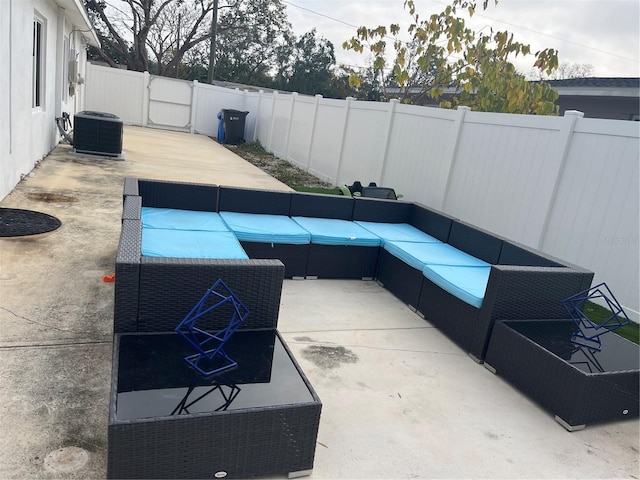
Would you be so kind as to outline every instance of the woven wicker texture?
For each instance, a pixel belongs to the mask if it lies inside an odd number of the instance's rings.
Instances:
[[[354,197],[353,220],[388,223],[410,223],[411,211],[414,204],[407,202],[390,200],[367,198],[360,198]]]
[[[446,215],[419,204],[414,204],[411,213],[409,223],[419,229],[443,242],[448,242],[452,225],[455,219]]]
[[[298,245],[277,244],[253,242],[242,242],[241,244],[248,256],[253,259],[278,259],[284,264],[285,268],[284,278],[304,277],[307,272],[310,244]]]
[[[492,264],[498,264],[503,242],[501,238],[475,227],[457,220],[452,223],[449,239],[447,243],[473,256]]]
[[[291,192],[284,192],[260,190],[255,190],[231,187],[220,187],[218,211],[240,212],[262,214],[289,215],[291,196]]]
[[[289,215],[292,217],[296,216],[352,220],[353,216],[354,199],[350,197],[332,195],[293,193],[291,197],[291,206]]]
[[[128,195],[124,197],[122,219],[140,220],[141,216],[142,197],[138,196]]]
[[[417,309],[419,303],[420,293],[424,277],[422,272],[408,265],[382,248],[379,255],[376,279],[388,290],[403,302],[407,304],[413,309]]]
[[[316,442],[322,405],[315,392],[302,372],[287,346],[282,342],[289,357],[309,389],[314,401],[309,403],[156,418],[149,418],[137,421],[117,421],[115,414],[116,408],[120,337],[114,339],[113,365],[108,436],[107,478],[213,478],[217,472],[226,472],[226,478],[244,478],[273,475],[313,469]]]
[[[209,211],[218,212],[218,186],[212,185],[189,183],[182,183],[165,181],[145,180],[138,180],[139,192],[143,199],[143,206],[163,208],[171,208],[189,210]]]
[[[379,253],[381,249],[378,247],[367,247],[332,245],[322,245],[310,244],[309,257],[307,268],[307,276],[314,276],[320,278],[346,278],[351,279],[374,278],[376,270]]]
[[[598,373],[588,373],[574,366],[512,329],[518,322],[505,321],[496,325],[487,355],[486,361],[497,373],[571,426],[639,417],[640,370]],[[568,337],[574,328],[571,321],[565,320]],[[558,320],[535,321],[543,326],[546,322],[558,322]],[[636,363],[640,350],[636,347],[635,359]],[[620,338],[619,342],[628,342]]]
[[[222,279],[225,283],[249,309],[250,315],[240,328],[275,328],[277,324],[284,273],[284,265],[278,260],[214,260],[161,258],[143,257],[140,272],[140,280],[138,330],[148,332],[171,331],[187,315],[208,289],[218,279]],[[204,329],[220,329],[228,324],[228,318],[214,314],[198,325]]]
[[[114,324],[114,332],[132,332],[137,330],[140,264],[140,247],[142,235],[142,226],[140,220],[124,219],[122,225],[120,239],[116,258],[115,271]]]
[[[138,183],[138,178],[126,177],[124,181],[123,193],[123,197],[131,195],[137,196],[141,194],[139,194]]]

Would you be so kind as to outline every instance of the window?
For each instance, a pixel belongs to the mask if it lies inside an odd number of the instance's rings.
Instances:
[[[32,107],[34,108],[43,106],[44,78],[44,21],[39,18],[34,18],[33,27],[33,41],[32,64],[32,76],[33,80],[32,89]]]

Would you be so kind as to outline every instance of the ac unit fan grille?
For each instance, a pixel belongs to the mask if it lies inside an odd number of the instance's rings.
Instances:
[[[123,124],[119,117],[112,114],[101,112],[84,111],[74,115],[74,128],[73,145],[76,152],[112,156],[117,156],[121,154],[122,150],[122,144]]]

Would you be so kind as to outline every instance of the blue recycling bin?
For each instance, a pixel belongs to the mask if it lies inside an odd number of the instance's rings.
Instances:
[[[219,120],[218,124],[217,139],[219,143],[224,143],[224,125],[222,111],[220,111],[217,115],[218,120]]]

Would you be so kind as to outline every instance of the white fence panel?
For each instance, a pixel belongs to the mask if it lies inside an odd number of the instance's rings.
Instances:
[[[612,120],[578,119],[562,177],[559,184],[555,202],[550,213],[548,226],[541,248],[554,255],[590,269],[596,273],[594,283],[606,282],[623,306],[637,317],[640,302],[639,265],[639,224],[640,212],[639,183],[639,161],[640,155],[637,123]]]
[[[111,113],[118,116],[126,124],[141,125],[145,124],[145,117],[147,106],[145,100],[145,92],[148,75],[138,72],[131,72],[121,69],[99,66],[88,63],[85,96],[85,109],[91,111],[98,111]]]
[[[385,131],[388,129],[390,104],[375,102],[363,102],[351,101],[348,116],[348,121],[344,133],[345,137],[343,142],[336,179],[338,184],[350,184],[355,180],[361,180],[365,186],[371,181],[380,182],[384,159],[387,136]]]
[[[199,83],[195,83],[196,93],[195,95],[196,101],[194,117],[194,132],[203,134],[217,138],[218,127],[219,121],[217,117],[218,113],[224,109],[228,109],[244,111],[248,111],[248,92],[235,89],[231,89]],[[253,141],[253,133],[255,126],[255,109],[247,117],[245,124],[245,138],[249,141]]]
[[[256,122],[254,133],[254,139],[260,142],[263,146],[267,147],[269,140],[269,136],[271,125],[271,120],[273,117],[273,106],[272,95],[266,95],[263,91],[259,91],[256,110],[257,111]]]
[[[294,95],[283,95],[275,93],[273,97],[273,115],[271,119],[270,137],[267,149],[280,158],[286,158],[287,143],[292,111],[292,102],[294,102]]]
[[[270,151],[333,184],[376,181],[380,185],[393,187],[408,200],[421,202],[489,230],[595,271],[597,281],[606,281],[627,310],[636,320],[640,314],[639,257],[639,180],[640,134],[637,123],[612,120],[582,119],[579,113],[566,112],[564,117],[545,117],[472,112],[464,107],[455,111],[393,103],[385,104],[306,97],[298,95],[254,93],[194,83],[191,129],[215,137],[218,126],[217,114],[222,108],[249,111],[244,129],[247,141],[258,140]],[[147,125],[149,74],[87,65],[86,109],[115,113],[127,123]]]
[[[439,209],[442,205],[451,163],[451,158],[456,142],[457,123],[462,112],[397,104],[391,130],[386,163],[380,185],[392,187],[407,200],[419,202]]]
[[[341,100],[326,99],[322,99],[319,103],[316,120],[309,167],[309,172],[324,180],[337,184],[337,179],[334,177],[338,167],[338,162],[345,124],[346,102]]]
[[[452,215],[519,242],[536,246],[546,218],[556,179],[559,174],[564,150],[561,133],[562,127],[570,118],[545,118],[533,116],[469,112],[466,116],[451,174],[452,178],[445,202],[445,210]]]
[[[290,126],[287,154],[287,160],[299,167],[305,170],[308,168],[309,152],[313,136],[315,113],[317,107],[318,99],[313,97],[301,96],[296,96],[292,118]]]

